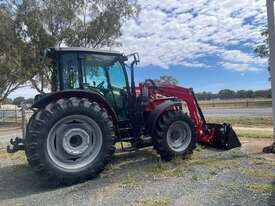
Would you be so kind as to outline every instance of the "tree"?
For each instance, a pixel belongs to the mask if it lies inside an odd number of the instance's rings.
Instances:
[[[1,103],[6,104],[13,104],[13,100],[9,98],[7,98]]]
[[[240,90],[236,92],[236,97],[239,98],[247,98],[247,91],[243,90]]]
[[[256,54],[260,57],[267,58],[265,57],[269,57],[269,53],[268,38],[268,29],[265,29],[261,34],[263,38],[263,41],[259,44],[256,46],[255,50],[254,50]]]
[[[166,75],[162,75],[164,76],[160,76],[160,78],[156,80],[155,80],[157,84],[161,85],[161,84],[176,85],[178,84],[178,80],[176,79],[172,76]]]
[[[64,45],[69,46],[98,47],[117,45],[116,39],[121,35],[120,29],[123,21],[131,16],[136,15],[139,9],[135,1],[119,0],[28,0],[14,1],[6,1],[0,4],[1,8],[6,11],[10,15],[5,19],[1,18],[0,31],[3,39],[11,33],[13,38],[9,38],[4,41],[1,40],[0,47],[2,51],[4,49],[6,53],[0,54],[0,58],[8,58],[15,65],[12,67],[6,62],[3,63],[8,73],[5,79],[11,79],[9,70],[11,68],[24,74],[21,79],[15,78],[12,82],[12,86],[6,85],[0,87],[8,91],[0,91],[1,97],[5,98],[10,93],[10,90],[14,90],[28,82],[39,92],[43,93],[45,88],[52,84],[52,68],[41,64],[40,59],[40,51],[45,48]],[[9,48],[16,51],[11,55],[1,44],[8,44]]]
[[[261,34],[263,38],[263,41],[259,44],[256,46],[255,50],[254,50],[257,55],[258,56],[262,58],[269,58],[269,53],[268,36],[268,29],[266,28]],[[270,59],[268,62],[268,68],[267,68],[270,73],[270,68],[269,63],[270,65]]]
[[[29,98],[25,100],[25,103],[28,104],[32,105],[34,101],[34,99],[33,98]]]
[[[235,98],[235,91],[228,89],[223,89],[225,90],[220,90],[218,94],[219,96],[219,98],[224,99],[230,99]]]
[[[21,96],[18,96],[20,97],[16,97],[13,101],[13,105],[14,104],[18,106],[20,106],[20,104],[25,102],[25,98]]]
[[[0,75],[0,102],[7,98],[10,93],[23,86],[27,79],[26,70],[21,65],[21,63],[24,51],[24,45],[20,39],[17,35],[16,30],[16,26],[11,13],[7,8],[0,6]]]
[[[210,100],[216,98],[216,95],[210,92],[200,92],[202,93],[197,93],[196,95],[199,100]]]
[[[248,90],[247,93],[247,98],[254,98],[255,96],[254,97],[254,92],[252,90]]]

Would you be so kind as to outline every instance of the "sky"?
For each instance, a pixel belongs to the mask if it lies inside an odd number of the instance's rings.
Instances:
[[[257,57],[254,53],[254,49],[256,45],[262,42],[261,32],[266,24],[266,8],[264,0],[151,0],[137,0],[141,8],[138,17],[129,19],[123,23],[122,34],[118,41],[123,45],[116,49],[128,54],[134,52],[138,52],[141,60],[140,64],[136,70],[136,83],[149,78],[156,79],[161,75],[170,75],[176,78],[181,86],[194,88],[197,92],[206,91],[217,92],[222,89],[228,88],[233,90],[248,89],[256,90],[270,88],[269,75],[267,71],[267,60]],[[21,96],[32,97],[35,91],[28,87],[18,90],[9,97]]]

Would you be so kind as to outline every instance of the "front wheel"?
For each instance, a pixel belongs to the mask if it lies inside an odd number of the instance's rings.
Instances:
[[[179,155],[183,156],[187,154],[192,152],[196,145],[196,139],[195,126],[191,119],[185,114],[181,111],[168,111],[162,114],[157,123],[154,133],[153,137],[153,141],[154,147],[160,155],[162,160],[168,161],[172,159],[176,156]]]
[[[39,173],[49,177],[52,181],[67,185],[77,183],[93,177],[102,171],[114,152],[114,139],[113,124],[106,111],[95,102],[91,102],[86,99],[73,98],[67,99],[61,99],[56,102],[50,104],[36,113],[29,124],[26,137],[26,156],[31,166]]]

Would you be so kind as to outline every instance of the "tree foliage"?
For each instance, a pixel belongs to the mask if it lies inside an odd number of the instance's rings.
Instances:
[[[271,89],[267,90],[258,90],[254,91],[250,90],[241,90],[235,91],[228,89],[225,89],[221,90],[217,93],[208,92],[204,92],[196,93],[197,98],[200,100],[222,99],[238,99],[257,98],[271,98]]]
[[[174,76],[165,75],[161,75],[159,79],[155,80],[157,84],[162,85],[162,84],[165,85],[165,84],[172,85],[178,85],[178,80],[173,77]]]
[[[0,3],[0,58],[1,62],[0,69],[1,74],[0,85],[0,101],[13,91],[29,82],[38,92],[43,93],[46,86],[51,85],[52,75],[52,69],[40,63],[40,51],[48,47],[64,46],[85,47],[99,47],[110,46],[118,44],[116,40],[121,34],[121,27],[124,20],[137,14],[138,7],[135,1],[119,0],[21,0],[8,0]]]
[[[17,105],[18,106],[19,106],[23,103],[25,102],[25,98],[21,96],[18,96],[20,97],[16,97],[13,101],[13,104]]]
[[[261,34],[263,38],[263,39],[262,43],[258,44],[255,49],[256,50],[254,50],[256,54],[260,57],[264,58],[269,57],[269,52],[268,37],[268,29],[265,29]]]
[[[24,61],[24,54],[23,56],[24,45],[18,37],[15,30],[16,26],[15,23],[11,17],[10,13],[7,9],[0,7],[0,75],[0,102],[6,98],[10,93],[19,88],[24,84],[27,80],[26,70],[21,67],[21,62]]]
[[[260,44],[259,43],[256,47],[254,51],[256,54],[258,56],[262,58],[269,58],[269,53],[268,36],[268,29],[266,28],[261,34],[262,38],[263,36],[263,40]],[[267,68],[270,73],[270,59],[268,62],[268,68]]]

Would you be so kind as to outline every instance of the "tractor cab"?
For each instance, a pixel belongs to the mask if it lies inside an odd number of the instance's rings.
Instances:
[[[44,56],[53,60],[54,70],[54,79],[56,87],[52,90],[57,91],[77,89],[94,91],[102,95],[106,100],[115,110],[120,121],[121,120],[128,120],[128,101],[130,89],[129,88],[128,77],[124,62],[128,58],[121,53],[112,51],[106,51],[93,49],[75,48],[61,48],[55,49],[51,49],[47,49]]]

